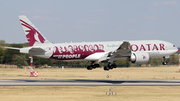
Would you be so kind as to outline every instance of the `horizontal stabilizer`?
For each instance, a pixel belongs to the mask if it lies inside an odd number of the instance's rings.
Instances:
[[[6,47],[4,48],[9,49],[20,50],[21,48],[10,47]]]
[[[28,47],[22,48],[8,47],[4,47],[8,49],[20,50],[21,53],[27,53],[34,52],[32,53],[37,52],[39,53],[40,52],[46,52],[43,48],[39,47]]]

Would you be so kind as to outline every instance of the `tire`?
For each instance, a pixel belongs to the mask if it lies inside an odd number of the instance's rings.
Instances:
[[[87,66],[87,70],[92,70],[92,66]]]
[[[95,69],[97,67],[95,65],[91,65],[92,69]]]
[[[91,69],[90,68],[90,66],[87,66],[87,70]]]
[[[107,71],[105,70],[109,71],[109,67],[106,67],[105,65],[104,70]]]
[[[113,64],[112,65],[113,68],[117,68],[117,66],[115,63]]]
[[[164,62],[161,64],[165,65],[168,63]]]
[[[107,67],[110,69],[113,69],[113,65],[112,65],[109,63]]]
[[[89,70],[92,70],[93,69],[92,66],[89,66]]]

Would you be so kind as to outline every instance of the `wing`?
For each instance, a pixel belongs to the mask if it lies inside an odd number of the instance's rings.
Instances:
[[[115,60],[122,58],[129,58],[127,57],[131,56],[131,47],[129,42],[125,41],[123,41],[123,42],[119,47],[118,49],[113,52],[109,52],[108,55],[104,56],[104,58],[103,59],[99,59],[99,61],[105,61],[105,59],[109,61],[107,62],[113,62]]]
[[[131,54],[131,47],[129,42],[124,41],[117,50],[113,52],[113,57],[124,56],[130,56]]]

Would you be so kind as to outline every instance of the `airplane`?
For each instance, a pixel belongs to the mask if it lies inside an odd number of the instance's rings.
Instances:
[[[94,69],[99,66],[99,64],[95,64],[95,62],[106,62],[109,64],[106,66],[104,66],[104,70],[107,70],[112,69],[117,67],[118,66],[114,63],[118,60],[123,59],[127,59],[133,63],[142,64],[144,64],[148,62],[150,58],[157,57],[163,57],[164,59],[163,65],[164,64],[165,66],[166,62],[165,61],[166,57],[177,52],[178,50],[176,46],[169,42],[158,40],[148,40],[126,41],[118,41],[96,42],[90,42],[68,43],[60,43],[56,44],[52,43],[46,39],[43,35],[30,21],[26,16],[22,15],[23,16],[19,16],[20,21],[25,33],[27,40],[29,43],[29,47],[22,48],[8,47],[5,48],[19,50],[21,54],[22,53],[28,54],[45,58],[54,59],[64,61],[90,61],[91,65],[87,66],[87,69],[90,70]]]

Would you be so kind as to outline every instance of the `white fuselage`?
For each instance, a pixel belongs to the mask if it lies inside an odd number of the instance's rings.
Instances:
[[[111,41],[107,42],[89,42],[73,43],[69,43],[51,44],[46,44],[39,46],[32,46],[35,47],[40,47],[44,49],[46,51],[44,52],[39,52],[41,53],[35,52],[28,53],[30,52],[28,50],[32,47],[26,48],[24,48],[20,50],[22,53],[26,53],[38,56],[46,58],[56,59],[58,60],[71,61],[86,60],[95,61],[102,57],[107,53],[116,51],[123,42],[124,41]],[[177,53],[177,47],[176,47],[171,43],[165,41],[155,40],[143,40],[141,41],[127,41],[130,43],[131,47],[131,52],[133,53],[140,52],[144,52],[148,53],[150,58],[153,57],[161,57],[170,55],[175,53],[176,51]],[[123,57],[119,57],[120,60]]]

